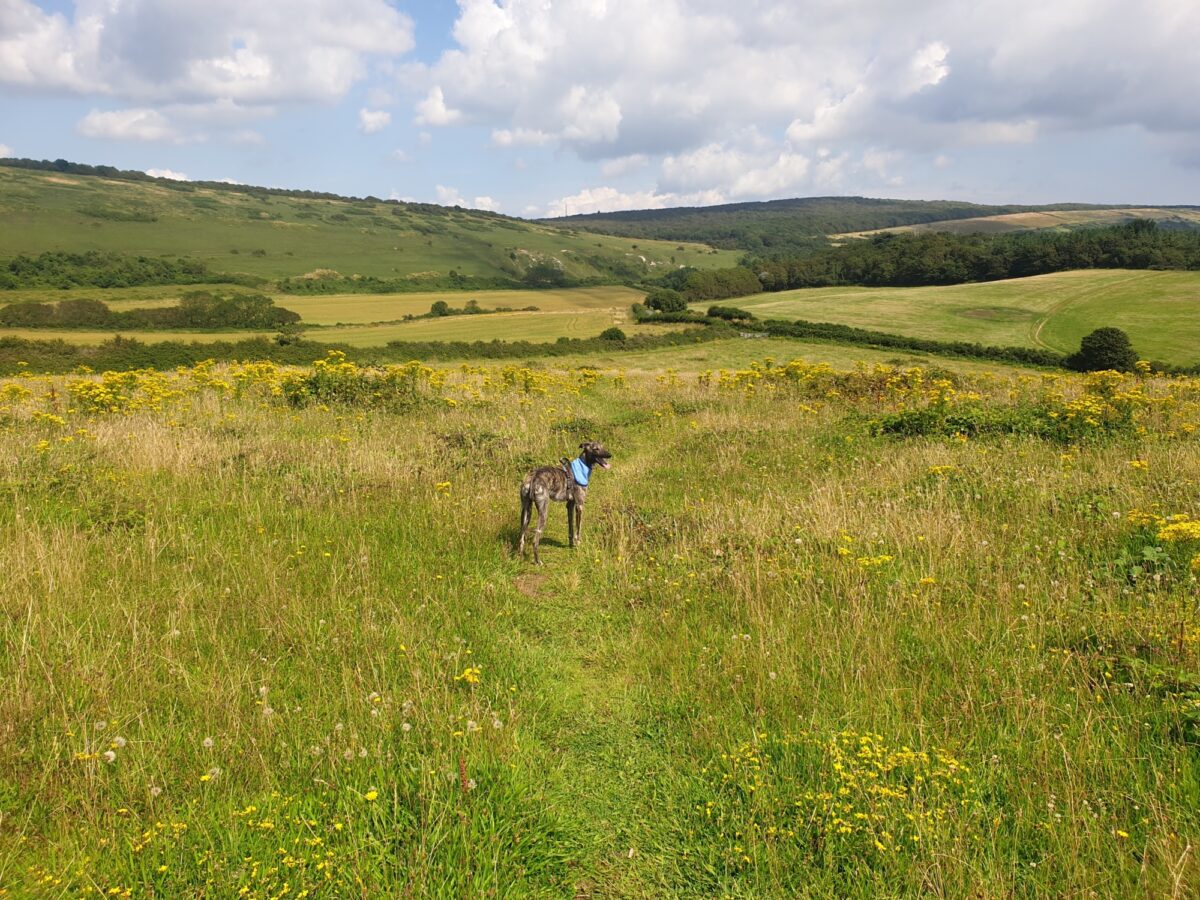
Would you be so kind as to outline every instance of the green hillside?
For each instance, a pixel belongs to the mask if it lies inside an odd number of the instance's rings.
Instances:
[[[480,211],[367,199],[337,199],[283,194],[248,188],[156,180],[132,180],[0,166],[0,260],[52,251],[78,253],[90,250],[148,256],[180,256],[203,262],[214,272],[238,272],[269,279],[297,278],[319,272],[392,279],[414,276],[431,280],[449,273],[521,283],[538,263],[555,267],[569,281],[619,282],[643,278],[682,265],[706,267],[731,264],[735,256],[698,245],[565,233],[560,229]]]
[[[849,197],[813,197],[702,207],[683,207],[654,210],[634,210],[571,216],[542,221],[547,224],[633,238],[699,241],[713,246],[767,254],[823,244],[826,235],[998,215],[1049,211],[1104,209],[1080,204],[1064,204],[1045,206],[991,206],[955,201],[920,201]]]
[[[831,322],[924,338],[1035,347],[1067,352],[1077,349],[1081,337],[1100,325],[1124,328],[1141,356],[1181,365],[1200,363],[1200,272],[1088,270],[992,282],[932,287],[900,288],[833,287],[786,291],[724,301],[768,318]],[[708,304],[694,304],[699,310]]]
[[[1011,213],[882,228],[831,235],[835,239],[869,236],[885,232],[907,233],[944,232],[959,234],[999,234],[1013,232],[1039,230],[1052,230],[1061,231],[1087,227],[1118,225],[1138,219],[1150,219],[1167,228],[1200,228],[1200,206],[1173,206],[1169,207],[1136,207],[1080,208]]]

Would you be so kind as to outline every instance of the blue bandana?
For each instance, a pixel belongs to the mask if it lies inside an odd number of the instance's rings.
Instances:
[[[574,480],[578,486],[587,488],[590,476],[590,468],[586,465],[581,457],[577,457],[571,461],[571,472]]]

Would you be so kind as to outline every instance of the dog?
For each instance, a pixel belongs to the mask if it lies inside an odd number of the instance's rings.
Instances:
[[[574,461],[563,456],[558,467],[548,466],[535,469],[524,478],[520,489],[521,503],[521,531],[517,549],[519,555],[524,556],[526,536],[531,521],[533,508],[537,508],[538,520],[533,537],[533,551],[535,564],[541,565],[539,546],[546,522],[549,501],[566,502],[569,546],[573,548],[580,536],[582,511],[591,474],[594,468],[609,469],[612,455],[599,441],[586,441],[580,444],[580,454]]]

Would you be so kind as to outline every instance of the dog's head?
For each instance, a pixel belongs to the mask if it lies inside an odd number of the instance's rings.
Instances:
[[[610,466],[609,460],[612,455],[599,441],[586,441],[580,444],[580,456],[589,469],[596,466],[607,470]]]

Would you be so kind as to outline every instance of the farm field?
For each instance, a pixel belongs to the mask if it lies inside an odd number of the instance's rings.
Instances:
[[[240,193],[188,185],[131,182],[0,167],[0,214],[6,226],[0,234],[0,258],[56,250],[75,253],[98,250],[150,256],[174,255],[203,260],[216,272],[239,272],[271,279],[299,276],[321,269],[386,278],[422,274],[521,277],[533,261],[556,259],[570,277],[611,276],[615,272],[647,274],[681,265],[705,267],[732,265],[738,254],[693,243],[639,240],[591,234],[579,234],[479,211],[370,201],[324,200]]]
[[[561,337],[592,337],[615,324],[628,334],[663,332],[663,327],[633,323],[629,307],[643,298],[643,292],[619,286],[535,291],[439,292],[372,295],[358,294],[310,296],[272,295],[277,304],[300,314],[304,323],[321,326],[307,331],[312,340],[361,346],[381,346],[392,340],[524,340],[548,342]],[[171,304],[191,288],[174,286],[144,289],[136,295],[129,289],[101,291],[90,289],[37,293],[36,297],[24,298],[50,301],[72,297],[87,297],[107,301],[114,310]],[[150,330],[143,331],[124,329],[119,334],[145,342],[236,340],[243,337],[270,336],[275,332]],[[0,328],[0,335],[33,339],[59,339],[78,344],[97,344],[110,339],[115,331],[90,329]],[[434,301],[443,300],[458,308],[473,298],[485,309],[512,307],[514,312],[400,321],[404,315],[426,314]],[[520,311],[524,306],[538,306],[537,312]]]
[[[771,293],[726,302],[753,311],[758,317],[835,322],[876,330],[942,340],[961,340],[988,344],[1044,347],[1062,352],[1074,352],[1081,337],[1100,326],[1116,326],[1126,331],[1141,356],[1179,365],[1200,363],[1200,272],[1088,270],[993,282],[937,287],[905,288],[820,288]],[[697,310],[709,304],[693,304]]]
[[[1121,224],[1136,219],[1151,219],[1161,223],[1193,227],[1200,226],[1200,207],[1118,207],[1109,209],[1091,208],[1028,211],[914,224],[830,235],[831,239],[863,238],[882,233],[948,232],[958,234],[984,233],[989,234],[1036,230],[1059,230]]]
[[[313,368],[203,365],[179,372],[0,380],[0,562],[10,589],[0,594],[0,811],[0,883],[12,896],[116,895],[377,896],[403,885],[415,895],[651,896],[1190,895],[1200,889],[1198,789],[1200,621],[1194,608],[1200,387],[1195,379],[1029,374],[1006,368],[900,369],[851,363],[884,358],[868,351],[828,364],[690,359],[703,348],[679,348],[666,367],[576,369],[574,365],[358,368],[334,356]],[[514,556],[518,482],[529,466],[554,461],[586,438],[602,438],[615,457],[590,490],[579,549],[567,549],[562,505],[553,507],[540,569]],[[774,354],[785,342],[744,340],[721,352]],[[843,348],[786,342],[792,349],[839,354]]]

